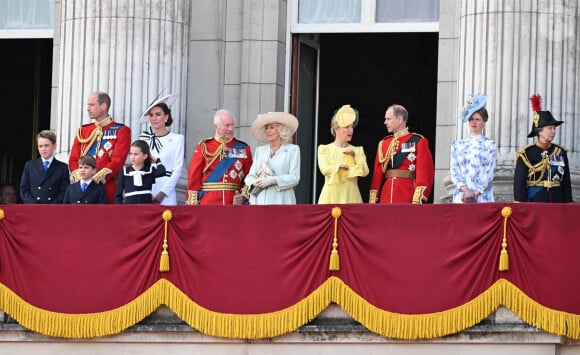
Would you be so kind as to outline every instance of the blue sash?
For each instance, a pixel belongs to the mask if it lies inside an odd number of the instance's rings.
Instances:
[[[205,180],[204,182],[209,183],[217,182],[221,180],[224,174],[231,168],[238,158],[242,158],[241,151],[245,155],[246,144],[238,141],[237,141],[230,147],[225,147],[229,151],[225,156],[212,171]],[[201,201],[201,199],[204,195],[207,192],[202,190],[198,192],[198,200]]]
[[[545,187],[535,186],[531,186],[527,188],[527,200],[528,202],[532,202],[533,199],[537,193],[541,191]]]

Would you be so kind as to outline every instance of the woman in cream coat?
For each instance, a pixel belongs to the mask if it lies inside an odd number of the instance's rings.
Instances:
[[[248,188],[250,204],[260,205],[273,204],[296,204],[296,199],[294,189],[298,184],[300,179],[300,150],[297,145],[291,144],[292,138],[298,127],[298,120],[293,115],[283,112],[270,112],[259,116],[251,125],[252,133],[256,139],[267,144],[258,146],[253,155],[253,162],[248,175],[245,179],[245,183]]]

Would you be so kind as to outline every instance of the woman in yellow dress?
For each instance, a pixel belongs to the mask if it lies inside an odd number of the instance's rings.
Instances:
[[[334,142],[326,145],[320,145],[318,148],[318,165],[321,172],[325,178],[325,183],[322,189],[318,204],[341,203],[362,203],[362,198],[358,186],[358,177],[364,177],[368,175],[369,171],[366,158],[363,147],[355,147],[350,144],[354,131],[354,127],[358,124],[358,112],[349,105],[345,105],[338,109],[331,120],[331,133],[335,138]]]

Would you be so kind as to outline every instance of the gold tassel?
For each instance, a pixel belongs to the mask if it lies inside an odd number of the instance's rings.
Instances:
[[[335,219],[334,224],[334,236],[332,245],[332,249],[330,257],[329,266],[329,271],[340,271],[340,259],[337,248],[338,248],[337,229],[338,223],[338,219],[341,215],[341,209],[338,207],[334,207],[331,212],[332,217]]]
[[[501,243],[502,249],[500,254],[499,265],[499,271],[505,271],[509,270],[509,256],[507,250],[507,219],[511,216],[512,212],[511,207],[503,207],[501,213],[504,218],[504,223],[503,234],[502,245]]]
[[[170,271],[170,267],[169,256],[167,249],[168,249],[168,221],[172,219],[172,213],[170,210],[166,210],[162,213],[162,217],[165,223],[164,230],[164,234],[163,249],[160,260],[160,264],[159,268],[160,272],[166,272]]]

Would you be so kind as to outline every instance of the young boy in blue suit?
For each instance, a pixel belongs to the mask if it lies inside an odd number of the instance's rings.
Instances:
[[[70,183],[69,172],[68,165],[58,160],[54,157],[54,152],[56,148],[56,136],[54,132],[48,130],[44,130],[37,134],[37,144],[40,157],[36,159],[26,162],[23,173],[20,186],[20,192],[23,202],[27,204],[62,204],[66,189]]]
[[[105,188],[103,185],[92,180],[93,177],[97,171],[96,166],[96,160],[91,156],[81,156],[78,161],[78,172],[80,177],[79,181],[68,186],[66,190],[63,203],[66,204],[106,204],[106,193]]]

